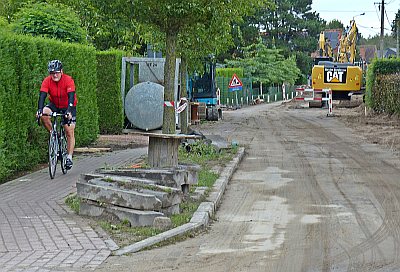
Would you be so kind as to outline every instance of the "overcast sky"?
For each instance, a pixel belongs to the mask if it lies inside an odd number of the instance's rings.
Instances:
[[[367,38],[370,36],[380,35],[380,5],[375,3],[381,3],[381,0],[313,0],[312,9],[320,14],[320,17],[328,22],[334,19],[341,21],[345,27],[349,25],[350,20],[354,17],[359,30],[363,37]],[[400,8],[400,0],[385,0],[385,7],[384,25],[385,29],[383,33],[387,34],[391,33],[391,24],[394,19],[397,12]],[[365,12],[365,15],[358,15]]]

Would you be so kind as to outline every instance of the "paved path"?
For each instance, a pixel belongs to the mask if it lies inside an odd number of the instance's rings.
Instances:
[[[58,168],[54,181],[50,179],[47,168],[4,184],[0,185],[0,271],[65,271],[82,268],[95,268],[99,265],[110,255],[112,244],[108,244],[106,238],[100,237],[91,227],[72,212],[64,203],[65,197],[76,191],[76,181],[81,173],[89,173],[101,167],[111,167],[135,162],[139,157],[147,153],[147,148],[138,148],[119,151],[109,153],[75,157],[73,168],[64,176]]]

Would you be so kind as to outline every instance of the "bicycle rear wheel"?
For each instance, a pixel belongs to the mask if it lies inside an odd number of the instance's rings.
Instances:
[[[66,138],[64,129],[61,129],[61,131],[59,141],[59,159],[61,163],[61,167],[63,174],[66,174],[68,170],[66,167],[67,153],[67,140]]]
[[[52,131],[49,138],[48,148],[49,170],[50,178],[53,179],[54,179],[56,171],[57,160],[58,146],[57,134],[56,131]]]

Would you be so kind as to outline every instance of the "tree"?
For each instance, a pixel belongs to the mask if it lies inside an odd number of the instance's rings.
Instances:
[[[16,33],[29,34],[35,36],[41,36],[59,39],[60,41],[86,43],[86,34],[80,25],[80,21],[76,14],[69,8],[61,4],[36,3],[31,5],[22,7],[18,12],[14,14],[13,29]]]
[[[115,1],[80,0],[53,0],[67,5],[73,8],[79,16],[82,23],[82,26],[88,34],[88,41],[92,43],[98,50],[119,49],[129,52],[134,56],[138,52],[142,53],[144,51],[143,44],[143,38],[138,34],[137,27],[131,16],[126,16],[125,12],[121,12],[121,2]]]
[[[379,34],[377,34],[373,37],[369,37],[368,39],[361,38],[359,43],[365,45],[375,45],[379,48],[380,41],[381,39]],[[388,47],[396,47],[396,41],[395,37],[389,34],[385,34],[384,38],[383,38],[385,46]]]
[[[305,81],[306,75],[310,74],[312,62],[311,53],[317,49],[319,34],[321,30],[325,29],[325,21],[321,19],[317,13],[311,11],[312,0],[274,0],[274,9],[268,8],[260,8],[254,15],[247,17],[245,22],[240,27],[241,38],[234,41],[241,41],[241,44],[235,44],[235,49],[231,52],[236,56],[242,56],[242,52],[241,48],[253,43],[257,38],[261,36],[268,48],[278,48],[282,49],[282,54],[287,57],[296,54],[297,65],[301,70],[302,76],[299,78]]]
[[[0,2],[0,16],[4,17],[7,21],[9,23],[11,23],[12,20],[14,15],[18,10],[21,7],[28,1],[24,0],[3,0],[1,1]]]
[[[344,26],[342,22],[336,19],[331,20],[326,26],[326,29],[344,29]]]
[[[395,18],[392,23],[392,29],[391,27],[392,32],[392,36],[395,37],[397,37],[398,34],[397,33],[398,29],[400,25],[400,9],[396,12]]]
[[[300,71],[296,65],[296,60],[294,56],[286,58],[281,54],[282,50],[276,49],[270,49],[265,46],[260,38],[257,44],[253,44],[244,48],[243,49],[244,58],[239,58],[235,60],[228,60],[227,63],[229,67],[242,67],[244,70],[245,76],[252,78],[254,82],[259,82],[266,85],[276,84],[285,82],[294,84],[300,73]]]
[[[344,26],[342,22],[336,19],[333,19],[333,20],[329,22],[326,26],[326,29],[344,29]]]

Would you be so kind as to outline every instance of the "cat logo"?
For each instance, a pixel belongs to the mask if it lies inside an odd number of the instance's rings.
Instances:
[[[324,83],[346,83],[346,79],[347,69],[345,68],[326,68],[325,66],[324,71]]]

